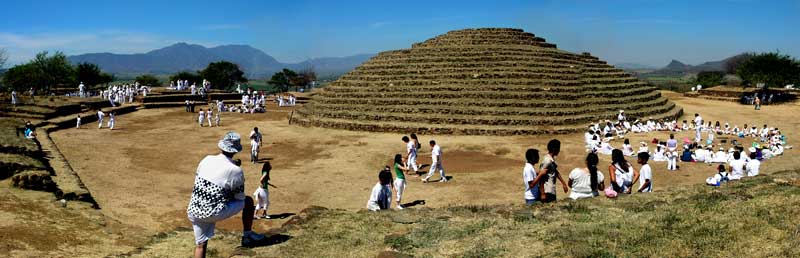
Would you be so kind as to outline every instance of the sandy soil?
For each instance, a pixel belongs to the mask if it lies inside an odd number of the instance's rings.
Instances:
[[[295,213],[310,205],[355,210],[364,208],[371,188],[377,180],[376,172],[384,165],[388,165],[393,155],[405,151],[399,135],[299,127],[288,124],[287,117],[291,109],[272,107],[268,114],[223,114],[221,127],[198,127],[195,116],[180,109],[146,109],[117,117],[117,129],[113,131],[96,129],[97,123],[86,124],[84,129],[67,129],[52,133],[52,137],[98,202],[104,215],[124,224],[141,230],[130,234],[151,235],[181,227],[189,227],[185,211],[191,192],[196,165],[204,156],[217,153],[216,142],[227,131],[236,131],[244,137],[256,126],[264,132],[265,143],[261,155],[274,166],[271,183],[279,187],[270,189],[270,214]],[[404,201],[425,200],[427,206],[437,207],[451,205],[476,204],[521,203],[523,188],[521,173],[524,163],[523,155],[526,148],[537,148],[544,152],[547,141],[553,138],[562,140],[562,153],[557,159],[564,174],[583,163],[585,156],[582,133],[569,135],[516,137],[468,136],[439,136],[419,135],[423,145],[418,161],[423,164],[430,164],[430,147],[426,144],[431,138],[440,143],[444,153],[444,166],[448,175],[453,177],[449,183],[423,183],[410,175]],[[765,106],[759,111],[735,103],[685,98],[673,93],[664,94],[683,107],[687,119],[698,111],[707,121],[718,121],[734,124],[769,124],[783,129],[791,144],[797,136],[799,104]],[[714,173],[714,168],[701,164],[682,164],[679,172],[666,171],[666,163],[653,163],[655,191],[691,184],[702,184],[704,179]],[[783,170],[800,165],[795,150],[788,150],[784,156],[768,161],[762,165],[762,174]],[[256,189],[261,164],[248,164],[249,142],[243,142],[245,150],[236,157],[243,160],[249,194]],[[645,135],[630,135],[631,143],[657,138],[665,139],[669,133],[653,133]],[[263,231],[283,223],[283,219],[256,221],[257,230]],[[238,219],[231,219],[217,225],[222,229],[239,230],[241,225]],[[611,158],[601,155],[601,171],[605,172]],[[691,137],[692,132],[681,132],[678,137]],[[612,144],[621,148],[621,140]],[[560,193],[559,199],[567,195]]]

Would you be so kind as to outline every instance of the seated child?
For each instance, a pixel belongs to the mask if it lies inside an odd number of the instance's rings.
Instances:
[[[389,171],[388,166],[382,170],[378,173],[379,181],[375,185],[372,190],[370,197],[367,203],[367,210],[373,211],[386,210],[390,208],[392,196],[392,192],[391,188],[392,182],[392,176]]]
[[[717,172],[718,173],[713,176],[706,179],[706,183],[709,185],[714,186],[719,186],[722,184],[721,183],[729,181],[728,174],[726,171],[725,165],[724,164],[720,164],[717,168]]]
[[[761,162],[755,158],[755,153],[750,153],[750,158],[748,162],[746,164],[746,168],[747,176],[750,177],[757,176],[759,173],[760,166]]]

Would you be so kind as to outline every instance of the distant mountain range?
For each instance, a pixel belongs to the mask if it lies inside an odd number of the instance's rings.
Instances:
[[[257,78],[266,77],[284,68],[288,68],[296,71],[314,67],[313,68],[319,77],[330,76],[338,76],[351,70],[373,56],[375,54],[365,54],[343,57],[331,57],[310,59],[299,63],[282,63],[260,50],[247,45],[225,45],[209,48],[200,45],[183,43],[178,43],[170,46],[145,53],[132,54],[94,53],[71,56],[67,59],[74,64],[84,62],[97,64],[103,71],[116,74],[137,74],[141,73],[164,74],[170,74],[182,71],[195,71],[203,69],[210,63],[223,60],[238,64],[248,77]]]
[[[735,56],[718,61],[711,61],[696,65],[688,65],[677,60],[673,60],[664,67],[662,68],[657,68],[650,66],[632,63],[624,63],[616,64],[615,66],[626,71],[638,73],[645,75],[656,75],[677,76],[681,76],[689,74],[695,74],[704,71],[724,71],[726,62]]]

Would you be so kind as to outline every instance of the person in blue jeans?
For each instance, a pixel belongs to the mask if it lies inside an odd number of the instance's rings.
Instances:
[[[539,201],[540,195],[539,189],[539,185],[534,182],[537,174],[535,170],[534,165],[539,162],[539,151],[536,149],[528,149],[525,154],[525,158],[526,162],[525,166],[523,170],[523,180],[525,185],[525,189],[524,196],[526,205],[532,205]]]

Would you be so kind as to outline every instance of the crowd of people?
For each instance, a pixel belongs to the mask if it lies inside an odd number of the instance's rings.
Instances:
[[[133,103],[135,97],[140,95],[146,97],[151,90],[151,88],[147,86],[141,85],[137,82],[133,84],[110,85],[104,90],[100,90],[98,95],[102,98],[108,100],[113,107],[123,104],[128,103]]]

